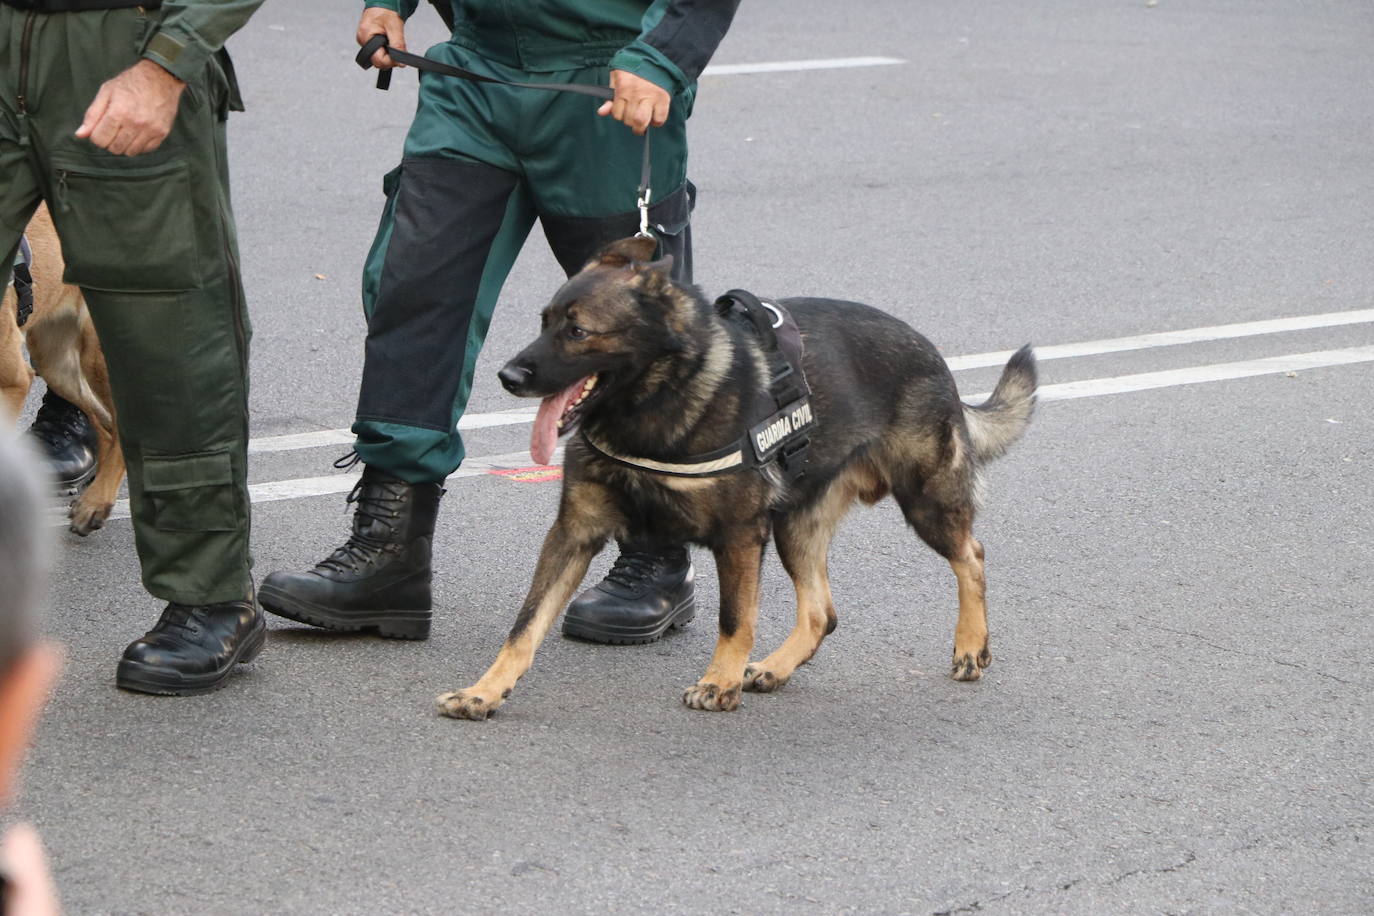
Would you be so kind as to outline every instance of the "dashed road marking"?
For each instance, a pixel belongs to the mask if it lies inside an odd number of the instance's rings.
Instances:
[[[905,63],[903,59],[870,56],[862,57],[766,62],[751,64],[710,65],[700,74],[704,77],[766,73],[793,72],[895,65]]]

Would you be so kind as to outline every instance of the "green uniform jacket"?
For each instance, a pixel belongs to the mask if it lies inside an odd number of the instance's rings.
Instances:
[[[695,82],[729,27],[740,0],[452,0],[455,17],[454,41],[484,57],[528,72],[547,72],[603,66],[631,72],[677,94]],[[366,0],[365,6],[391,9],[408,18],[421,0]]]
[[[158,15],[161,21],[160,27],[149,37],[142,56],[155,62],[183,81],[191,82],[201,73],[209,58],[218,52],[231,35],[243,26],[264,0],[164,0]]]

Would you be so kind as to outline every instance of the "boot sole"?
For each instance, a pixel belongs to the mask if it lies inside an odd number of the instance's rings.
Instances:
[[[258,589],[258,602],[264,609],[276,615],[302,623],[337,632],[358,632],[374,629],[381,637],[412,640],[426,640],[430,635],[432,615],[430,610],[390,609],[357,613],[344,612],[307,602],[264,582]]]
[[[564,636],[602,644],[621,645],[647,644],[657,641],[670,629],[682,629],[695,618],[694,593],[683,600],[661,622],[644,627],[619,627],[596,623],[571,616],[565,616],[562,631]]]
[[[237,665],[249,663],[257,657],[266,643],[267,629],[265,620],[259,617],[259,626],[246,638],[233,658],[221,670],[200,674],[183,675],[169,669],[152,667],[136,662],[121,660],[116,673],[116,686],[122,689],[147,694],[169,696],[190,696],[210,693],[223,688]]]
[[[64,499],[73,499],[81,494],[94,478],[98,471],[99,467],[96,463],[86,473],[72,480],[54,480],[54,493],[56,497]]]

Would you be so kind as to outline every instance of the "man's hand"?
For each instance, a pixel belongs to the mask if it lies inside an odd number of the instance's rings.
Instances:
[[[667,91],[650,81],[624,70],[612,70],[610,74],[610,86],[615,94],[613,100],[604,102],[596,113],[602,116],[608,115],[630,127],[636,135],[643,135],[649,126],[660,127],[666,122],[669,113],[671,97]]]
[[[382,8],[364,8],[356,34],[356,40],[359,46],[366,44],[373,36],[383,34],[387,37],[389,45],[399,51],[406,51],[404,35],[404,21],[397,12]],[[373,66],[379,69],[390,69],[404,66],[393,61],[384,48],[375,52],[371,59]]]
[[[75,134],[77,138],[88,139],[95,145],[117,155],[134,156],[157,149],[170,132],[176,117],[180,98],[186,84],[151,60],[144,59],[102,84]]]
[[[0,860],[5,870],[9,886],[8,894],[4,904],[8,907],[6,911],[37,916],[57,916],[59,910],[57,894],[40,840],[32,827],[26,824],[20,824],[11,828],[0,841]]]

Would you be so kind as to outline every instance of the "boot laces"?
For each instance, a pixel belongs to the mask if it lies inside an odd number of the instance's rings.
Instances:
[[[650,552],[632,551],[626,550],[621,552],[604,579],[629,587],[640,587],[650,584],[662,569],[663,559],[658,555]]]
[[[352,468],[361,461],[361,457],[355,450],[351,450],[333,462],[333,467],[340,470],[348,470]]]
[[[362,534],[362,529],[372,527],[369,523],[379,523],[394,532],[393,524],[402,503],[402,497],[381,486],[370,485],[361,478],[355,485],[347,498],[346,505],[356,506],[353,530],[346,542],[318,564],[317,568],[340,572],[355,572],[393,545],[387,540]]]
[[[170,603],[164,611],[161,620],[164,630],[178,630],[189,636],[194,636],[199,633],[200,627],[193,619],[194,607],[174,603]]]
[[[85,415],[79,408],[69,402],[54,395],[47,395],[43,399],[28,433],[43,443],[53,452],[59,451],[75,440],[83,436],[87,422]]]

